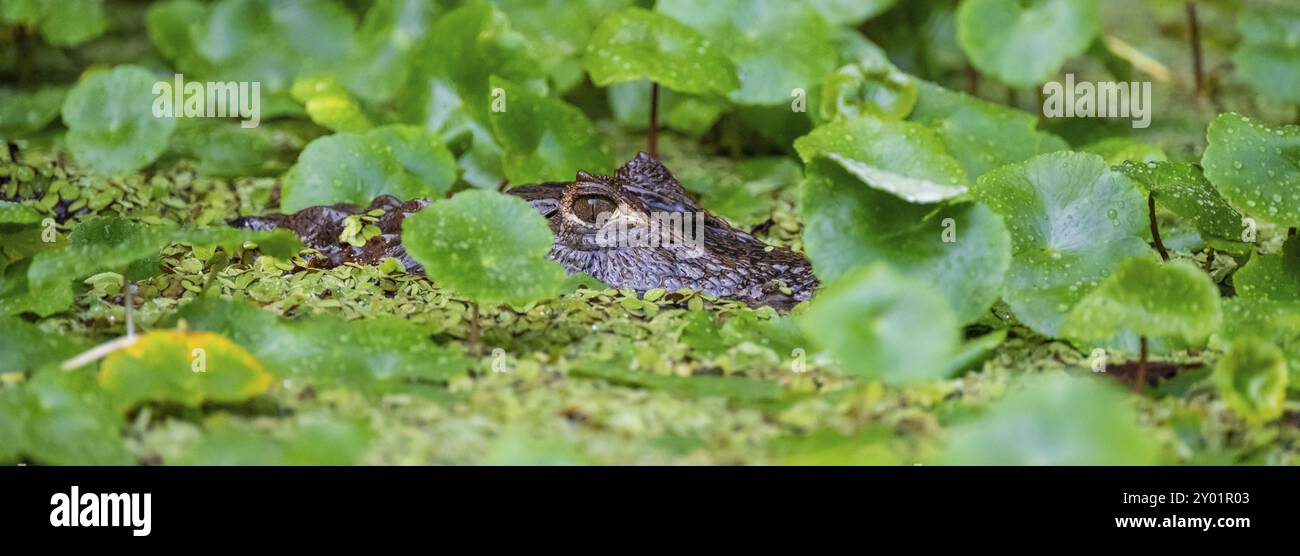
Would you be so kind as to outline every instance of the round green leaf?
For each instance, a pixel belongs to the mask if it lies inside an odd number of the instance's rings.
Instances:
[[[1033,86],[1049,80],[1057,73],[1068,58],[1084,53],[1100,31],[1100,17],[1096,0],[967,0],[959,6],[956,16],[958,38],[962,48],[979,71],[1012,86]]]
[[[28,91],[0,87],[0,136],[14,137],[38,131],[44,128],[57,117],[68,91],[65,86],[46,86],[36,90]]]
[[[1061,330],[1063,336],[1083,343],[1104,342],[1131,350],[1138,345],[1137,338],[1146,337],[1179,347],[1201,347],[1212,333],[1218,331],[1222,318],[1218,288],[1205,272],[1190,262],[1182,260],[1163,263],[1151,257],[1136,257],[1126,261],[1110,276],[1075,305]]]
[[[1002,295],[1022,322],[1044,335],[1054,336],[1075,304],[1129,257],[1155,256],[1141,236],[1147,222],[1145,203],[1132,181],[1121,174],[1110,170],[1102,159],[1095,155],[1063,152],[1038,156],[1025,162],[1002,167],[981,177],[971,193],[1003,217],[1011,235],[1013,257]]]
[[[1247,264],[1233,275],[1233,283],[1239,296],[1243,298],[1280,301],[1300,301],[1300,240],[1295,235],[1287,239],[1280,254],[1270,255],[1254,253]]]
[[[833,24],[855,26],[888,10],[894,6],[898,0],[811,0],[810,2],[823,16],[828,22]]]
[[[104,174],[122,174],[137,170],[151,163],[161,155],[176,124],[173,118],[155,117],[152,108],[154,99],[153,86],[158,81],[148,70],[135,66],[120,66],[109,71],[92,73],[76,84],[63,103],[62,120],[68,128],[67,143],[76,161]]]
[[[411,126],[386,126],[361,134],[343,133],[322,137],[311,142],[300,155],[297,163],[283,178],[281,208],[291,212],[310,206],[345,202],[365,207],[378,195],[389,194],[404,200],[442,196],[455,181],[454,165],[450,153],[437,136],[428,130]]]
[[[816,161],[802,186],[801,208],[805,227],[803,234],[806,251],[821,279],[828,282],[878,261],[886,261],[912,280],[933,286],[944,294],[960,322],[974,321],[999,298],[1004,276],[1011,260],[1010,239],[1001,217],[982,204],[962,203],[939,206],[912,204],[884,192],[862,186],[841,168],[827,161]]]
[[[1256,120],[1234,113],[1219,115],[1210,125],[1207,134],[1209,144],[1202,158],[1205,175],[1228,201],[1241,212],[1285,226],[1300,227],[1300,127],[1294,126],[1272,128]]]
[[[1124,395],[1111,385],[1092,378],[1079,378],[1056,374],[1031,378],[1024,385],[993,405],[984,416],[955,427],[940,460],[945,464],[1009,466],[1044,465],[1147,465],[1156,463],[1155,439],[1137,423],[1137,414]]]
[[[1229,204],[1209,182],[1197,166],[1187,163],[1159,162],[1126,162],[1117,168],[1150,194],[1155,194],[1157,206],[1174,213],[1203,233],[1232,241],[1240,241],[1244,229],[1241,214]]]
[[[959,323],[942,294],[927,286],[904,276],[882,263],[849,274],[829,285],[817,296],[800,321],[807,337],[814,339],[831,353],[846,371],[858,376],[877,379],[893,384],[939,378],[949,371],[949,363],[959,346]]]
[[[1282,102],[1300,103],[1300,43],[1296,29],[1300,28],[1300,7],[1280,3],[1248,5],[1236,21],[1242,40],[1233,56],[1238,71],[1260,94]]]
[[[656,3],[656,10],[686,24],[705,36],[717,40],[722,49],[735,65],[739,79],[739,88],[729,94],[729,98],[738,104],[755,105],[790,104],[794,89],[811,90],[837,67],[837,52],[832,36],[833,31],[814,7],[806,3],[783,0],[716,0],[704,3],[690,0],[661,0]]]
[[[994,103],[989,102],[918,79],[912,79],[918,91],[917,103],[910,116],[910,120],[926,126],[939,136],[949,153],[960,161],[970,179],[976,179],[991,170],[1009,164],[1024,161],[1034,156],[1068,149],[1068,145],[1055,135],[1037,130],[1038,120],[1032,115]]]
[[[1219,362],[1214,371],[1214,380],[1224,401],[1241,417],[1252,423],[1264,423],[1282,416],[1288,378],[1288,370],[1285,356],[1277,346],[1252,336],[1246,336],[1233,341],[1231,349]]]
[[[794,142],[795,149],[807,165],[818,157],[824,157],[837,163],[867,185],[913,203],[932,203],[963,195],[967,190],[967,179],[961,164],[947,153],[941,141],[929,129],[911,122],[885,120],[869,115],[854,118],[837,120],[819,127]]]
[[[630,8],[607,16],[595,30],[587,47],[584,65],[596,85],[603,86],[618,82],[635,81],[645,78],[681,92],[699,94],[710,93],[725,95],[739,86],[735,67],[714,42],[687,26],[665,15],[637,8]]]
[[[827,77],[821,86],[820,117],[829,120],[839,116],[852,117],[865,113],[870,113],[886,118],[898,119],[906,117],[917,103],[917,92],[911,78],[889,65],[884,64],[875,66],[863,63],[857,63],[842,67]]]
[[[529,183],[568,180],[579,170],[598,173],[606,172],[612,168],[612,158],[590,122],[580,110],[564,101],[533,94],[525,88],[493,75],[491,82],[492,89],[501,91],[504,104],[501,111],[493,110],[489,117],[498,142],[504,151],[503,166],[506,177],[516,183]]]
[[[551,247],[553,236],[544,218],[526,202],[519,198],[483,190],[469,190],[461,193],[448,200],[437,202],[410,216],[403,223],[403,242],[411,256],[423,265],[433,279],[478,303],[521,305],[553,296],[565,279],[565,273],[559,265],[545,258]]]

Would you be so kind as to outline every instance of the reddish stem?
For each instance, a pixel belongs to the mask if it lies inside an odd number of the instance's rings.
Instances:
[[[659,83],[652,83],[650,106],[649,126],[647,139],[648,143],[648,154],[652,157],[657,158],[657,139],[658,123]]]

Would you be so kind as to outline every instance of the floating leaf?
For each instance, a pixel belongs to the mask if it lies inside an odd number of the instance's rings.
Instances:
[[[1154,255],[1140,235],[1147,224],[1146,207],[1134,184],[1122,174],[1109,170],[1103,160],[1095,155],[1075,153],[1055,153],[1036,157],[1025,162],[1002,167],[981,177],[971,193],[1003,217],[1011,235],[1013,257],[1003,291],[1003,297],[1021,321],[1041,334],[1056,335],[1071,308],[1127,258]]]
[[[92,73],[77,83],[68,95],[62,106],[63,122],[68,128],[67,144],[76,160],[103,174],[123,174],[148,166],[161,155],[176,124],[173,118],[155,117],[153,113],[153,86],[158,80],[146,70],[137,66],[120,66],[109,71]]]
[[[945,464],[1009,466],[1043,465],[1148,465],[1156,463],[1155,440],[1137,424],[1137,415],[1124,395],[1112,386],[1095,379],[1054,375],[1029,378],[1027,383],[991,406],[986,414],[957,426],[951,431],[949,442],[940,459]]]
[[[940,378],[951,369],[948,364],[959,347],[958,321],[942,294],[928,286],[907,278],[882,263],[845,275],[821,291],[800,321],[806,335],[827,349],[847,372],[865,378],[875,378],[893,384]]]
[[[366,206],[377,196],[387,194],[406,200],[420,198],[441,197],[455,181],[454,164],[450,153],[435,133],[411,126],[386,126],[368,131],[364,134],[340,133],[319,138],[307,145],[295,165],[284,177],[281,207],[284,211],[294,212],[310,206],[344,203]]]
[[[826,161],[815,161],[803,185],[801,204],[805,228],[803,235],[807,251],[819,278],[828,282],[878,261],[886,261],[912,280],[932,286],[945,294],[961,323],[975,320],[995,302],[1001,293],[1002,281],[1011,259],[1010,240],[1001,217],[982,204],[962,203],[938,207],[912,204],[881,191],[863,187],[842,169]]]
[[[41,212],[30,205],[0,200],[0,225],[11,224],[25,225],[38,223],[42,221],[44,217]]]
[[[926,126],[939,136],[949,153],[960,161],[970,179],[976,179],[991,170],[1009,164],[1023,161],[1035,156],[1068,149],[1068,145],[1058,137],[1037,130],[1037,118],[1029,114],[1000,105],[992,103],[921,80],[914,80],[918,93],[917,103],[910,116],[910,120]]]
[[[956,13],[957,35],[962,48],[980,72],[1013,86],[1027,87],[1043,83],[1056,75],[1067,59],[1085,52],[1100,30],[1100,17],[1096,0],[968,0],[960,4]]]
[[[287,432],[278,432],[273,436],[247,425],[230,420],[222,419],[209,421],[209,429],[200,443],[177,463],[188,465],[281,466],[311,465],[316,466],[344,466],[361,464],[375,434],[365,422],[313,413],[296,418]]]
[[[1286,358],[1277,346],[1252,336],[1246,336],[1233,341],[1231,349],[1220,360],[1214,371],[1214,380],[1222,397],[1237,414],[1251,423],[1263,423],[1282,416],[1288,380],[1288,372]]]
[[[1281,101],[1300,104],[1300,43],[1297,39],[1296,29],[1300,27],[1300,8],[1282,3],[1258,5],[1247,5],[1237,19],[1237,27],[1242,39],[1233,57],[1237,70],[1262,95]]]
[[[142,402],[170,402],[195,407],[204,401],[221,402],[242,401],[265,393],[272,381],[272,375],[265,370],[260,362],[245,350],[225,337],[211,332],[170,330],[160,330],[146,333],[124,349],[109,354],[103,362],[99,375],[99,383],[123,412]]]
[[[170,148],[175,155],[198,159],[198,170],[201,175],[219,177],[239,177],[266,174],[268,169],[279,166],[275,160],[277,150],[270,133],[261,128],[244,128],[238,123],[207,119],[181,119],[172,138]]]
[[[1300,301],[1281,301],[1268,299],[1235,297],[1222,300],[1224,319],[1220,337],[1228,340],[1225,346],[1230,351],[1232,342],[1237,338],[1252,336],[1272,342],[1282,348],[1286,357],[1289,374],[1288,387],[1292,389],[1300,389]]]
[[[0,4],[0,17],[5,23],[28,26],[38,31],[45,41],[56,46],[73,46],[98,37],[107,30],[109,21],[104,9],[102,0],[9,0]]]
[[[1234,113],[1219,115],[1210,125],[1207,134],[1209,144],[1202,158],[1205,175],[1224,197],[1242,212],[1285,226],[1300,227],[1300,127],[1294,126],[1271,128],[1256,120]]]
[[[1230,205],[1206,179],[1199,168],[1192,163],[1152,162],[1141,163],[1127,162],[1117,168],[1150,194],[1155,194],[1157,206],[1174,213],[1202,232],[1216,237],[1240,242],[1243,230],[1242,215]]]
[[[339,81],[344,84],[349,92],[366,101],[376,103],[387,102],[397,95],[410,76],[420,44],[429,36],[442,9],[441,4],[419,0],[392,0],[372,3],[356,33],[356,44],[340,67],[334,70]]]
[[[807,3],[779,0],[719,0],[703,3],[686,0],[661,0],[656,3],[655,10],[690,26],[704,36],[714,38],[723,52],[734,62],[740,86],[728,95],[737,104],[756,105],[789,104],[796,89],[810,90],[821,82],[836,66],[836,48],[831,38],[832,30],[815,8]],[[686,92],[703,92],[678,86],[669,84],[672,88]],[[703,53],[695,52],[690,56],[696,60]]]
[[[478,303],[521,305],[555,295],[566,276],[559,265],[545,258],[551,248],[553,236],[546,222],[537,211],[521,199],[489,191],[473,190],[463,192],[448,200],[437,202],[410,216],[403,222],[404,244],[411,256],[421,263],[435,280]]]
[[[572,374],[580,377],[598,379],[614,384],[654,390],[660,390],[691,398],[722,397],[744,403],[779,400],[785,392],[779,384],[772,382],[738,378],[703,376],[695,377],[665,376],[644,372],[631,371],[616,363],[607,361],[586,361],[572,368]]]
[[[839,116],[852,117],[867,113],[890,119],[904,118],[911,112],[917,101],[917,91],[912,79],[888,63],[876,64],[858,62],[840,68],[828,76],[821,85],[821,95],[819,115],[822,119],[829,120]]]
[[[1085,343],[1100,342],[1123,346],[1131,352],[1136,351],[1138,337],[1146,337],[1178,347],[1202,347],[1210,335],[1218,330],[1222,319],[1218,288],[1205,272],[1190,262],[1181,260],[1162,263],[1152,257],[1136,257],[1126,261],[1111,275],[1076,304],[1061,329],[1062,336]]]
[[[959,196],[967,191],[966,174],[957,160],[948,155],[942,143],[932,131],[915,123],[885,120],[868,115],[855,118],[838,120],[814,129],[811,133],[795,141],[795,148],[806,165],[818,157],[824,157],[837,163],[868,186],[887,192],[912,203],[934,203]]]
[[[492,111],[490,121],[498,142],[504,151],[503,166],[506,177],[517,183],[529,183],[568,180],[579,170],[600,173],[607,172],[612,166],[612,158],[590,122],[580,110],[564,101],[533,94],[524,88],[493,75],[490,86],[504,92],[505,106],[502,111]]]

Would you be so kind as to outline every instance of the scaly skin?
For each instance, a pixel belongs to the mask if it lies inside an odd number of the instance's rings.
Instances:
[[[507,192],[527,201],[547,219],[555,238],[549,257],[571,273],[585,272],[616,288],[629,288],[642,292],[655,288],[674,289],[690,288],[723,298],[741,300],[753,306],[768,305],[783,311],[810,297],[819,284],[806,257],[781,247],[770,246],[707,212],[686,194],[680,184],[662,164],[643,152],[608,177],[579,172],[575,181],[519,186]],[[344,204],[306,208],[296,214],[240,218],[231,224],[255,229],[289,228],[321,256],[309,259],[317,266],[330,267],[349,262],[373,265],[388,256],[400,259],[412,273],[423,269],[407,255],[400,243],[401,220],[429,203],[425,200],[401,201],[390,196],[380,196],[366,209]],[[382,233],[361,247],[338,244],[346,216],[377,208],[386,210],[378,224]],[[675,216],[688,223],[704,222],[702,244],[697,228],[675,226],[651,227],[655,216]],[[640,239],[614,234],[620,224],[625,228],[650,233]]]

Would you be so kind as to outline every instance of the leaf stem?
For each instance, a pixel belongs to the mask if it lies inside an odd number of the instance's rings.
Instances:
[[[1140,336],[1140,353],[1137,371],[1135,390],[1136,394],[1141,394],[1145,386],[1147,376],[1148,358],[1149,354],[1148,345],[1148,338],[1145,336]]]
[[[1189,39],[1191,48],[1196,94],[1199,98],[1203,94],[1204,80],[1203,55],[1202,54],[1200,37],[1199,22],[1196,5],[1194,1],[1190,0],[1186,3],[1186,8],[1189,30]]]
[[[1169,261],[1170,257],[1161,239],[1157,223],[1154,193],[1148,195],[1148,206],[1150,229],[1154,244],[1161,256],[1163,261]]]
[[[480,312],[478,302],[471,302],[471,320],[468,340],[471,346],[471,350],[475,353],[479,353],[480,325]]]
[[[659,91],[660,87],[657,82],[653,82],[651,90],[648,134],[647,138],[648,144],[648,154],[652,157],[657,158],[657,142],[658,120]]]

